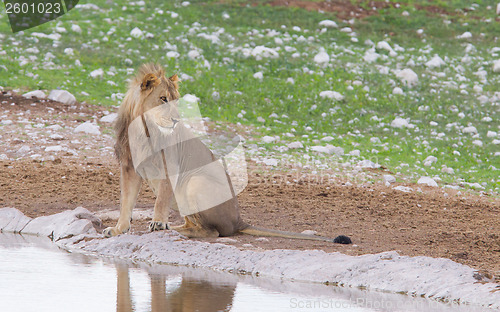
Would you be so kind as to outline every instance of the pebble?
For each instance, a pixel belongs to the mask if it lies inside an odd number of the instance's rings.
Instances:
[[[417,184],[422,184],[433,187],[437,187],[438,186],[436,182],[433,178],[426,176],[422,176],[417,182]]]
[[[94,134],[96,135],[101,134],[98,126],[90,122],[86,122],[81,124],[75,128],[74,132],[83,132],[89,134]]]
[[[69,92],[65,90],[52,90],[47,98],[54,101],[62,102],[60,103],[71,105],[76,103],[76,98]]]
[[[408,193],[413,191],[413,189],[412,188],[400,185],[401,186],[397,186],[392,189]]]
[[[46,97],[46,95],[43,91],[39,90],[34,90],[36,91],[31,91],[24,94],[22,96],[28,99],[34,98],[45,99]]]
[[[396,182],[396,178],[392,175],[383,175],[383,179],[385,182],[392,183]]]

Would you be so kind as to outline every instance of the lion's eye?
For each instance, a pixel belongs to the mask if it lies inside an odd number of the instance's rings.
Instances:
[[[167,100],[166,96],[163,96],[159,98],[164,102],[167,102]]]

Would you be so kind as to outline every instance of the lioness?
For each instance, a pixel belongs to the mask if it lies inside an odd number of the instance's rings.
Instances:
[[[252,226],[244,222],[240,217],[238,201],[229,178],[225,172],[226,181],[217,181],[213,174],[204,169],[199,169],[179,178],[181,200],[176,202],[170,179],[156,179],[147,181],[157,197],[154,208],[154,215],[149,227],[151,231],[170,229],[174,230],[190,238],[228,236],[238,233],[242,233],[259,236],[274,236],[297,239],[318,240],[346,244],[350,244],[351,240],[347,237],[342,235],[334,239],[318,236],[260,228]],[[130,147],[128,130],[133,120],[150,110],[161,105],[169,104],[179,98],[177,74],[167,78],[160,66],[153,64],[141,65],[138,73],[130,83],[129,88],[119,109],[115,128],[117,139],[115,146],[115,154],[121,166],[121,206],[119,219],[115,227],[106,228],[102,233],[107,237],[118,235],[129,231],[132,213],[142,182],[142,178],[136,171],[133,164]],[[185,216],[185,224],[181,226],[168,227],[169,208],[179,210],[177,205],[196,205],[205,201],[216,192],[219,182],[229,183],[229,187],[233,196],[212,208]],[[178,155],[166,155],[178,158],[178,162],[181,166],[190,166],[188,154],[196,154],[198,159],[215,160],[213,153],[199,140],[191,140],[191,146],[185,146],[184,142],[179,143],[177,150],[184,151]],[[187,131],[180,121],[178,112],[174,106],[168,107],[169,113],[168,118],[162,117],[162,128],[169,129],[174,133],[174,127],[183,133]]]

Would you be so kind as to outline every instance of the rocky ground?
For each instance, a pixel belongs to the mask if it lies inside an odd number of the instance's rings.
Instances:
[[[288,231],[314,230],[319,234],[332,237],[342,234],[352,237],[354,245],[335,245],[324,243],[274,238],[259,239],[245,234],[221,241],[241,248],[270,249],[319,249],[355,255],[395,250],[402,255],[444,257],[477,269],[482,273],[482,279],[500,280],[500,202],[495,195],[465,193],[434,187],[420,186],[421,192],[405,193],[379,183],[350,184],[330,179],[322,180],[312,175],[294,171],[271,170],[249,161],[249,185],[239,196],[242,217],[251,224]],[[117,217],[119,208],[119,169],[112,152],[113,138],[110,115],[112,109],[79,103],[65,104],[49,100],[29,99],[4,91],[0,97],[0,207],[14,207],[31,217],[46,215],[81,206],[99,214],[108,225],[112,225]],[[151,217],[154,200],[152,192],[144,185],[138,204],[132,231],[137,233],[145,230]],[[180,222],[179,217],[172,212],[171,221]],[[75,132],[86,123],[82,132]],[[199,239],[203,241],[216,241],[216,239]],[[417,189],[416,185],[403,185]]]

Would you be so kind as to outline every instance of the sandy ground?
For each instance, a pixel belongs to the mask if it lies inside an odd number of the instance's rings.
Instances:
[[[478,195],[434,188],[421,187],[423,192],[402,193],[380,183],[348,186],[341,183],[320,182],[313,178],[293,182],[293,176],[284,172],[262,168],[250,162],[249,186],[239,195],[242,217],[249,223],[275,229],[292,231],[315,230],[319,234],[332,237],[342,234],[350,236],[355,245],[343,245],[275,238],[262,241],[248,235],[237,235],[232,245],[252,244],[255,248],[270,249],[282,248],[302,250],[319,249],[357,255],[395,250],[403,255],[441,257],[448,258],[479,270],[485,278],[500,281],[500,203],[498,196]],[[113,138],[110,124],[98,122],[108,108],[80,104],[66,105],[50,101],[28,100],[4,91],[0,96],[0,207],[14,207],[31,217],[46,215],[81,206],[97,213],[119,210],[119,173],[118,166],[112,155]],[[154,201],[153,193],[144,185],[137,206],[138,210],[147,210],[143,217],[133,221],[132,232],[146,231]],[[74,133],[74,128],[81,123],[90,120],[100,125],[101,135]],[[60,151],[45,151],[48,146],[61,146]],[[181,220],[172,211],[171,220],[175,223]],[[103,221],[113,226],[113,217]],[[216,239],[199,239],[210,242]],[[49,127],[57,124],[61,127]]]

